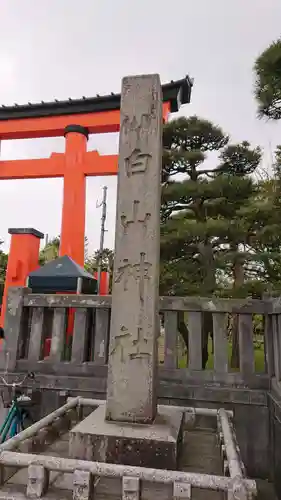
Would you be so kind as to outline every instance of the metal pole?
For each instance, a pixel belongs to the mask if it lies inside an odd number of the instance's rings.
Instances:
[[[101,226],[100,239],[99,255],[98,262],[98,271],[97,276],[98,274],[98,295],[100,292],[101,270],[102,268],[102,254],[104,246],[104,240],[105,226],[107,207],[106,201],[107,199],[107,186],[103,186],[103,199],[101,204],[102,208]]]

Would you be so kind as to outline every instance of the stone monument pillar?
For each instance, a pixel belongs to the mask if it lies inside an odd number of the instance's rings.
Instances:
[[[162,95],[160,79],[158,75],[124,78],[122,87],[118,177],[114,267],[108,375],[106,419],[116,421],[152,423],[156,415],[156,390],[155,386],[157,359],[157,339],[159,327],[158,309],[159,303],[160,214],[161,192],[162,138]]]
[[[121,112],[115,246],[115,265],[113,282],[107,401],[73,429],[70,434],[70,456],[82,459],[168,469],[177,468],[178,447],[182,434],[183,413],[171,408],[164,407],[157,410],[156,372],[157,368],[157,338],[160,325],[158,316],[159,294],[160,211],[162,146],[162,101],[160,80],[158,74],[123,78],[121,102]]]

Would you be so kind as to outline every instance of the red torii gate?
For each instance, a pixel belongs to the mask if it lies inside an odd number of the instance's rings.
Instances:
[[[88,134],[118,132],[120,125],[120,94],[112,94],[108,96],[36,104],[16,105],[11,107],[1,106],[0,111],[0,140],[65,136],[65,154],[54,153],[47,159],[39,159],[0,161],[0,180],[64,177],[60,255],[68,255],[80,265],[84,266],[84,248],[86,196],[86,176],[99,176],[116,175],[118,170],[118,157],[114,155],[101,155],[96,151],[87,151],[87,144]],[[28,275],[32,271],[38,266],[39,239],[42,234],[33,230],[10,230],[11,234],[17,235],[14,241],[13,250],[10,254],[7,271],[1,316],[1,322],[3,326],[7,291],[10,286],[24,286]],[[177,111],[182,104],[189,103],[192,83],[188,77],[162,86],[163,98],[163,116],[165,121],[169,113]],[[26,239],[23,246],[23,234]]]

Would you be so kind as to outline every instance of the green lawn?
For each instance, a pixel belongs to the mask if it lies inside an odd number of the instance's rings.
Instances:
[[[264,349],[262,345],[261,347],[257,348],[255,348],[255,371],[259,373],[265,372],[264,371],[265,367],[264,358]],[[214,366],[214,357],[212,353],[212,344],[210,340],[208,348],[209,352],[208,362],[206,366],[207,371],[208,370],[212,370]],[[183,356],[179,358],[179,362],[178,364],[179,368],[183,368],[187,367],[187,356]],[[229,367],[229,371],[239,371],[236,369],[231,368],[230,364],[231,356],[231,351],[232,347],[230,342],[229,341],[228,348],[228,355]]]

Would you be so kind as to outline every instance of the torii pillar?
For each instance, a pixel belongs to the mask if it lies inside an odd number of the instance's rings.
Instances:
[[[0,325],[4,328],[4,322],[8,289],[11,287],[25,287],[27,278],[30,272],[31,272],[38,268],[38,263],[40,243],[40,239],[44,239],[44,234],[33,228],[11,228],[7,230],[11,236],[11,241],[8,260],[5,283],[4,295],[3,295],[1,312]]]
[[[53,153],[50,159],[1,161],[0,179],[56,177],[64,177],[63,199],[60,248],[60,255],[69,255],[79,266],[84,266],[84,260],[86,197],[86,175],[117,175],[117,156],[101,156],[95,151],[87,152],[88,128],[75,124],[66,126],[64,132],[66,145],[64,154]],[[12,239],[1,313],[0,325],[4,325],[5,307],[7,291],[10,286],[25,286],[29,273],[38,267],[38,262],[40,239],[44,237],[42,233],[34,229],[25,229],[11,229]]]
[[[67,255],[73,259],[78,264],[83,267],[84,265],[85,224],[86,202],[86,177],[83,169],[83,165],[87,149],[88,132],[87,128],[77,125],[69,125],[65,130],[66,145],[65,152],[65,167],[64,180],[63,201],[61,231],[60,250],[60,256]]]

